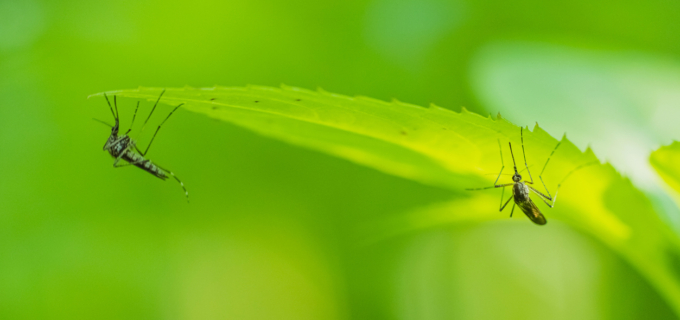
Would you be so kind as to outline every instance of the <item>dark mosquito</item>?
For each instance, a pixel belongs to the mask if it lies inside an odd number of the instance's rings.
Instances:
[[[181,104],[174,108],[157,128],[144,153],[136,146],[136,141],[130,138],[128,134],[132,129],[138,108],[139,108],[139,102],[137,102],[137,106],[134,113],[131,126],[123,135],[119,136],[119,116],[117,106],[116,97],[114,94],[114,101],[115,111],[105,93],[104,95],[112,113],[115,121],[115,125],[111,127],[111,133],[102,150],[108,151],[115,160],[113,164],[114,168],[133,165],[163,180],[171,176],[177,181],[184,190],[187,201],[189,201],[188,193],[182,181],[170,171],[159,166],[146,158],[145,157],[160,128],[177,109],[184,104]],[[153,113],[165,90],[163,90],[144,123],[140,132],[143,131],[144,127]],[[118,164],[122,160],[126,161],[126,164]],[[103,121],[97,120],[105,124]]]
[[[512,177],[513,183],[497,184],[502,174],[504,167],[501,144],[499,139],[499,147],[501,158],[502,168],[493,186],[489,187],[469,189],[465,190],[482,190],[494,188],[502,188],[500,212],[506,207],[510,201],[514,199],[513,205],[510,216],[511,218],[516,204],[520,208],[531,221],[539,225],[544,225],[548,222],[530,197],[531,192],[537,195],[548,207],[553,208],[561,183],[565,181],[573,172],[591,164],[595,164],[597,162],[591,162],[577,167],[567,174],[557,187],[554,198],[550,193],[543,180],[542,175],[546,168],[549,161],[562,142],[559,142],[552,151],[539,175],[539,179],[543,185],[547,195],[537,190],[531,186],[534,182],[527,164],[523,140],[523,128],[520,130],[523,155],[525,163],[525,168],[530,179],[522,181],[522,177],[518,172],[514,157],[513,151],[510,141],[509,145],[513,162],[514,173]],[[512,186],[512,195],[504,204],[503,201],[505,187]]]

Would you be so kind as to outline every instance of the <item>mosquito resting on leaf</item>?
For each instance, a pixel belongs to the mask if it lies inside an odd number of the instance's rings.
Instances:
[[[168,119],[183,103],[174,108],[158,127],[145,151],[139,150],[135,140],[131,139],[128,134],[132,129],[138,108],[139,108],[139,102],[137,102],[137,106],[134,113],[131,126],[123,135],[118,136],[119,128],[119,116],[117,106],[116,97],[114,94],[114,99],[115,113],[106,94],[104,95],[112,113],[115,121],[115,125],[111,127],[111,134],[102,150],[108,151],[115,160],[113,164],[114,168],[133,165],[163,180],[171,176],[178,182],[183,189],[188,202],[189,200],[188,193],[184,185],[179,178],[174,175],[174,173],[155,164],[151,161],[145,158],[150,146],[161,127]],[[159,95],[159,97],[144,123],[140,132],[141,133],[149,119],[153,113],[165,90]],[[120,160],[125,160],[127,164],[119,164]],[[111,126],[105,122],[95,119],[95,120]]]
[[[597,163],[596,161],[587,163],[577,167],[567,174],[557,187],[554,198],[550,193],[542,179],[542,175],[550,159],[562,142],[557,144],[546,161],[539,177],[545,189],[547,196],[533,187],[534,182],[529,170],[527,163],[523,142],[523,130],[522,127],[520,132],[521,138],[523,155],[525,163],[525,167],[530,179],[522,181],[522,177],[519,173],[517,169],[511,144],[509,141],[509,145],[513,162],[514,173],[512,177],[513,183],[497,184],[502,174],[504,167],[501,144],[499,139],[499,146],[502,165],[501,170],[493,186],[481,188],[465,189],[470,191],[477,190],[484,190],[494,188],[502,188],[500,212],[508,205],[511,200],[514,200],[510,216],[511,218],[516,204],[520,208],[531,221],[539,225],[545,225],[547,221],[530,197],[531,192],[539,196],[543,202],[551,208],[554,206],[559,189],[562,183],[575,171],[589,165]],[[503,204],[504,191],[507,186],[512,186],[512,196]]]

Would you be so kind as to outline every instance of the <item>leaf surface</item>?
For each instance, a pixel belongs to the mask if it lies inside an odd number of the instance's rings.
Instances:
[[[435,106],[422,107],[396,101],[386,102],[364,97],[353,97],[286,86],[279,88],[256,86],[242,87],[187,88],[168,88],[160,102],[175,106],[183,103],[185,109],[246,128],[266,136],[329,154],[397,176],[450,190],[458,197],[450,203],[438,204],[404,215],[362,226],[366,239],[379,238],[451,223],[475,223],[485,220],[506,219],[510,211],[498,212],[502,190],[464,191],[468,188],[492,186],[504,164],[500,183],[509,183],[513,165],[509,143],[519,170],[524,169],[520,128],[500,118],[483,117],[465,110],[459,113]],[[559,198],[554,209],[550,209],[537,197],[533,198],[548,220],[547,229],[553,223],[566,223],[589,234],[617,252],[650,281],[669,302],[676,312],[680,315],[680,283],[676,267],[680,262],[679,240],[657,216],[648,199],[627,180],[623,178],[608,164],[601,165],[590,150],[581,151],[565,138],[551,157],[543,175],[548,191],[543,188],[538,176],[558,142],[536,125],[532,131],[524,130],[524,147],[530,172],[521,172],[525,180],[533,179],[535,189],[555,196],[557,184],[569,175],[559,191]],[[121,97],[155,101],[162,90],[158,87],[106,92]],[[516,208],[514,223],[532,223]],[[575,168],[594,161],[599,163],[573,172]],[[505,193],[505,201],[510,195],[509,188]]]
[[[650,162],[657,172],[667,184],[677,192],[680,192],[680,142],[676,141],[667,146],[664,146],[653,152],[650,157]]]

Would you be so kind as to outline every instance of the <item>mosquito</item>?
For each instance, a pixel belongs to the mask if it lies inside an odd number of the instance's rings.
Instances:
[[[115,120],[115,125],[111,126],[105,122],[95,119],[95,120],[103,123],[111,127],[111,133],[103,148],[104,151],[108,151],[115,160],[112,166],[115,168],[133,165],[163,180],[167,180],[170,175],[178,182],[184,191],[188,203],[189,201],[188,192],[183,183],[174,173],[157,165],[150,160],[146,159],[145,157],[152,143],[161,127],[177,109],[184,104],[181,104],[174,108],[157,128],[152,138],[144,152],[138,148],[135,140],[131,138],[128,134],[132,129],[139,106],[139,100],[135,111],[130,128],[123,135],[119,136],[119,115],[117,105],[116,96],[114,95],[114,99],[115,112],[106,94],[104,94],[105,98]],[[165,91],[165,90],[162,91],[142,127],[140,135]],[[128,163],[122,164],[118,164],[122,159]]]
[[[542,179],[542,175],[546,168],[551,158],[562,142],[559,142],[552,151],[539,175],[539,178],[547,194],[542,193],[532,186],[534,182],[527,164],[523,139],[523,127],[520,131],[523,156],[525,163],[525,168],[530,179],[522,181],[522,177],[518,172],[511,143],[509,141],[509,146],[513,162],[514,173],[512,177],[513,183],[497,184],[503,172],[504,166],[502,151],[500,140],[498,141],[502,165],[501,170],[493,186],[481,188],[465,189],[470,191],[497,188],[502,188],[500,208],[501,213],[511,200],[514,200],[510,216],[512,217],[515,206],[518,206],[533,223],[540,225],[544,225],[548,222],[534,202],[530,198],[531,191],[538,196],[548,207],[553,208],[561,185],[573,172],[591,164],[595,164],[596,161],[587,163],[576,168],[569,172],[558,186],[553,197]],[[512,196],[503,204],[504,193],[505,187],[512,186]]]

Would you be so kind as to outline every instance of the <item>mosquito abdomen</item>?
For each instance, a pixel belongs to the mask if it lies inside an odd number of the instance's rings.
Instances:
[[[125,160],[139,168],[150,173],[159,178],[163,180],[167,179],[168,177],[167,173],[162,169],[149,160],[144,158],[144,157],[137,153],[132,151],[127,151],[126,155],[122,157]]]

